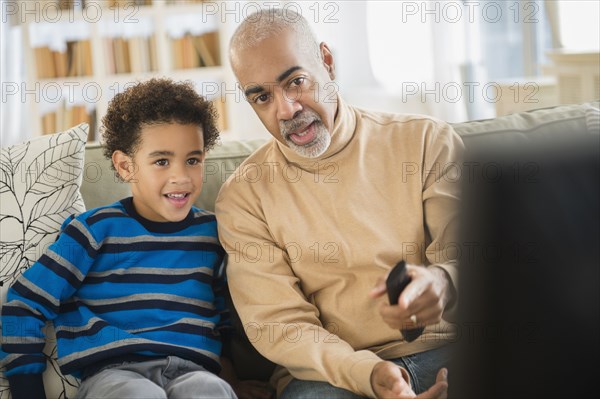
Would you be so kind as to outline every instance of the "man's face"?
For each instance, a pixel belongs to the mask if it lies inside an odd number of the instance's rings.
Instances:
[[[305,50],[306,46],[302,46],[293,34],[288,32],[265,40],[254,47],[237,52],[233,66],[234,71],[247,99],[268,131],[278,140],[302,156],[313,158],[322,154],[329,147],[337,108],[337,87],[332,80],[334,76],[333,61],[329,49],[323,43],[320,49],[324,59],[319,59],[316,54]]]

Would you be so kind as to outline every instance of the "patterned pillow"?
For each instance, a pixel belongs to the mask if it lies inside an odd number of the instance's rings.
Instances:
[[[85,149],[89,126],[83,123],[65,132],[34,138],[27,142],[0,149],[0,302],[5,303],[8,288],[22,272],[32,265],[40,256],[43,250],[54,241],[62,222],[71,214],[84,212],[85,208],[79,189],[82,181]],[[56,348],[52,328],[45,328],[49,336],[45,350],[48,360],[47,369],[44,374],[45,387],[48,398],[65,398],[74,396],[78,383],[74,378],[61,376],[56,359]],[[0,368],[0,399],[9,398],[8,382]]]

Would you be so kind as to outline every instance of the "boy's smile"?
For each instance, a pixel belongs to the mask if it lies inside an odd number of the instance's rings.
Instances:
[[[184,220],[201,191],[203,180],[203,161],[205,155],[202,128],[195,125],[183,125],[175,123],[144,126],[141,130],[140,142],[132,157],[118,151],[113,157],[116,168],[124,180],[130,183],[133,196],[133,203],[137,212],[146,219],[157,222],[176,222]]]

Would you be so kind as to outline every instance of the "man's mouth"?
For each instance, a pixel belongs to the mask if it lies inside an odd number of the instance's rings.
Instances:
[[[315,120],[303,129],[287,134],[288,139],[298,146],[304,146],[310,143],[315,139],[316,133],[315,125]]]

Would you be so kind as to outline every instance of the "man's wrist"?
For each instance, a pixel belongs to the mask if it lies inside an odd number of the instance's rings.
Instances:
[[[434,266],[429,269],[437,276],[438,282],[442,288],[443,292],[442,302],[443,300],[443,308],[446,309],[452,306],[456,297],[456,290],[448,272],[440,266]]]

